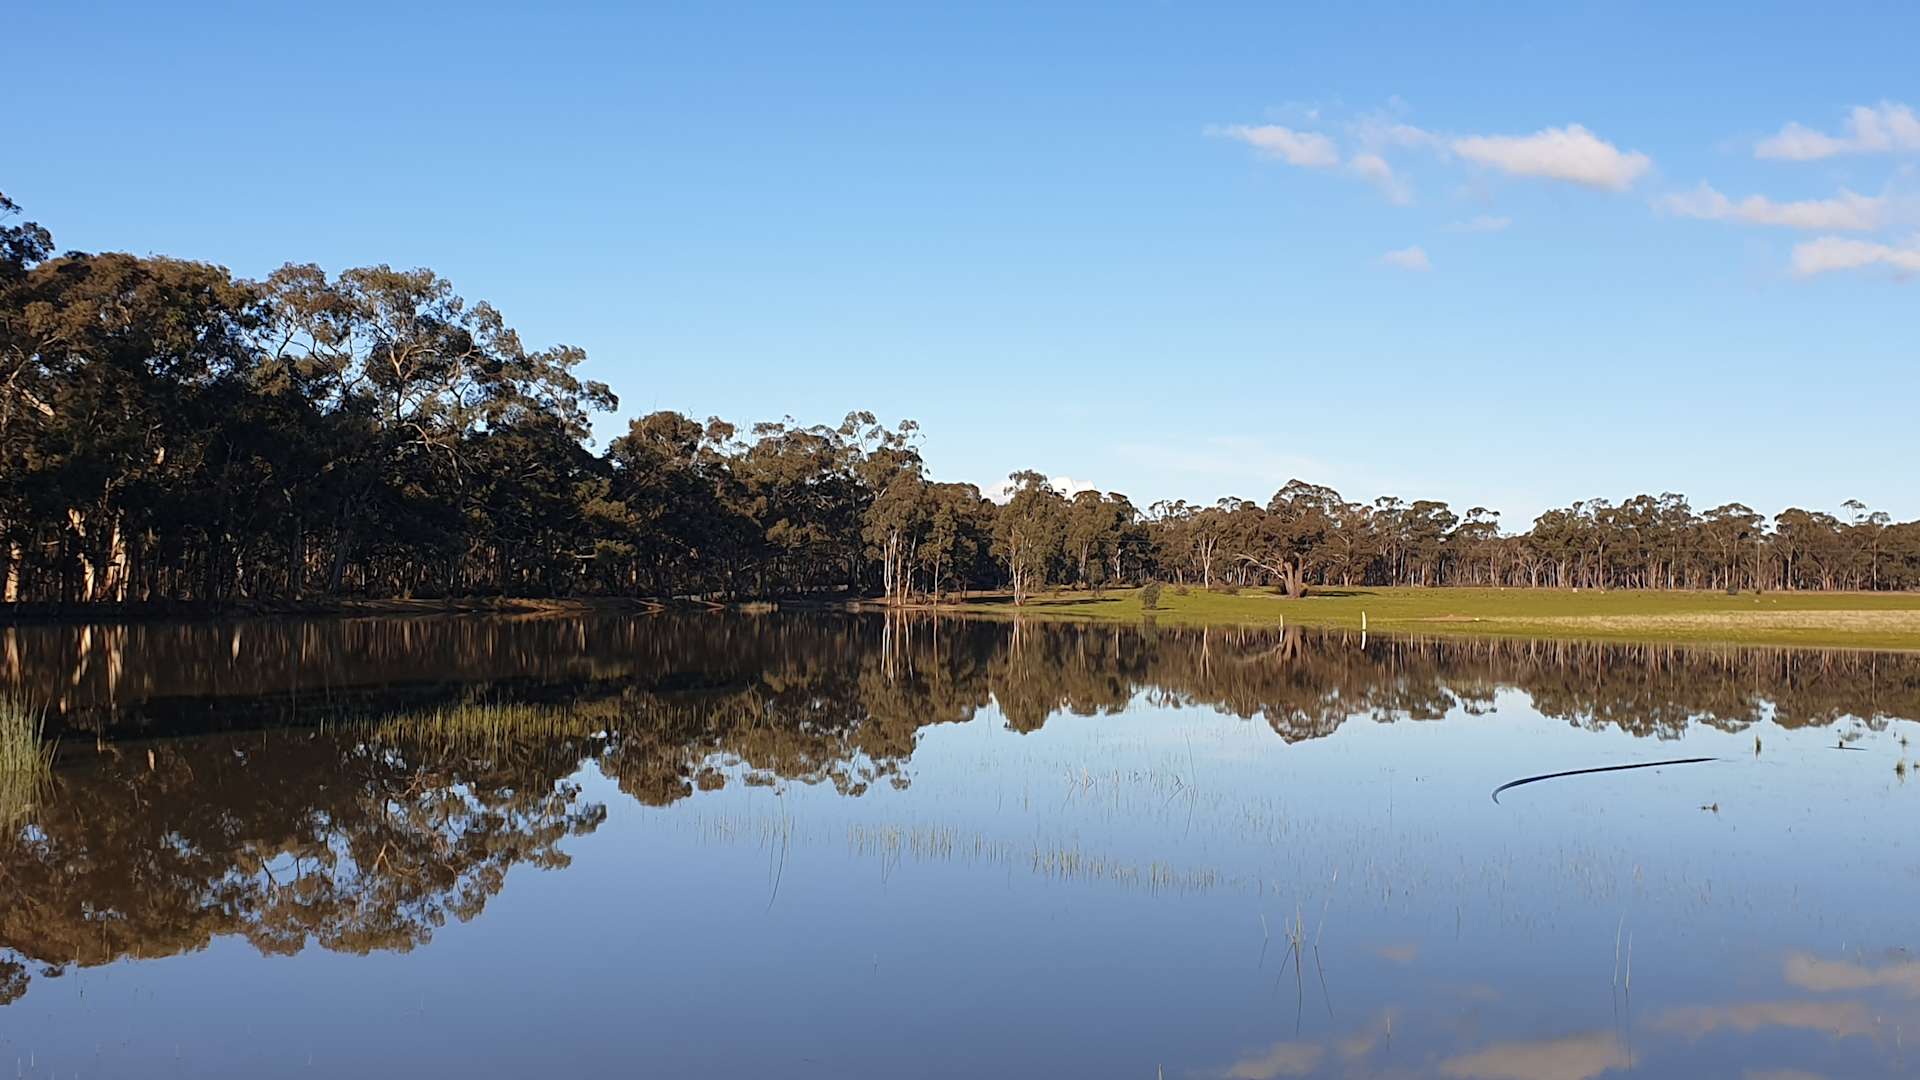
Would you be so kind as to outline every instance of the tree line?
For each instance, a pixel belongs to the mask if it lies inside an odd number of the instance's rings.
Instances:
[[[576,374],[586,354],[573,346],[528,347],[492,304],[467,301],[432,270],[368,266],[336,273],[292,262],[257,282],[205,263],[116,253],[55,252],[52,236],[0,196],[0,602],[41,604],[281,602],[343,596],[581,595],[738,598],[829,594],[914,600],[982,589],[1098,588],[1156,579],[1202,586],[1274,586],[1297,596],[1314,586],[1379,584],[1702,589],[1906,589],[1920,586],[1920,522],[1901,523],[1850,500],[1839,515],[1793,508],[1770,519],[1738,502],[1697,512],[1679,494],[1585,501],[1541,515],[1525,533],[1502,532],[1498,512],[1428,500],[1351,502],[1329,488],[1293,480],[1263,504],[1232,497],[1207,506],[1167,500],[1142,508],[1120,493],[1057,491],[1040,472],[1015,472],[1002,502],[967,484],[931,480],[911,420],[888,427],[863,410],[830,425],[783,420],[744,426],[665,411],[636,418],[600,452],[590,448],[590,415],[618,408],[610,389]]]

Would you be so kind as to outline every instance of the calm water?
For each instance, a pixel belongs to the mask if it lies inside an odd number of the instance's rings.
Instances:
[[[0,630],[0,678],[48,700],[63,738],[55,785],[33,805],[0,807],[0,1070],[28,1076],[1228,1077],[1431,1077],[1568,1080],[1602,1076],[1873,1077],[1920,1073],[1919,781],[1895,773],[1920,725],[1920,656],[1607,646],[865,618],[701,616],[618,619],[421,618]],[[1714,762],[1544,781],[1489,798],[1496,785],[1537,773],[1697,756]]]

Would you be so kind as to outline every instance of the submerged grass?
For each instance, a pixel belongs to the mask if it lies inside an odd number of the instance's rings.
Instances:
[[[45,737],[45,710],[19,693],[0,693],[0,826],[9,827],[28,816],[50,786],[55,748]]]
[[[1628,590],[1360,587],[1327,587],[1295,600],[1264,590],[1165,590],[1151,612],[1143,607],[1140,590],[1052,593],[1031,598],[1017,610],[1023,616],[1120,620],[1154,619],[1167,625],[1296,625],[1354,630],[1367,629],[1405,633],[1579,638],[1643,641],[1673,641],[1920,650],[1920,593],[1740,593]],[[1005,600],[978,600],[959,607],[966,612],[1012,614],[1016,608]]]
[[[474,702],[444,706],[381,717],[355,717],[326,724],[324,728],[407,738],[424,745],[448,749],[499,749],[511,745],[592,736],[605,728],[608,719],[592,712],[537,704]]]

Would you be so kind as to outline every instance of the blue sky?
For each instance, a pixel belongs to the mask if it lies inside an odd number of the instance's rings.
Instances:
[[[1650,5],[1539,13],[1459,6],[925,5],[337,5],[23,5],[11,11],[0,185],[66,247],[198,257],[256,277],[283,263],[428,265],[501,308],[531,344],[577,343],[622,399],[621,418],[660,407],[736,419],[834,420],[853,407],[921,421],[934,475],[989,484],[1022,467],[1151,499],[1264,498],[1295,474],[1361,498],[1392,494],[1501,508],[1509,528],[1577,498],[1682,490],[1701,508],[1738,498],[1766,512],[1858,498],[1903,517],[1919,516],[1920,174],[1919,8]]]

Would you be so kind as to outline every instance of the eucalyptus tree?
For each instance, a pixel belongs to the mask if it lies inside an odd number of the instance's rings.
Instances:
[[[1356,576],[1364,574],[1369,564],[1380,552],[1379,534],[1373,519],[1372,508],[1363,503],[1340,501],[1331,508],[1332,528],[1328,535],[1323,558],[1328,582],[1348,586],[1355,583]]]
[[[27,474],[27,455],[32,444],[27,428],[37,427],[51,409],[45,399],[50,392],[38,363],[26,321],[25,285],[32,268],[52,254],[52,235],[37,223],[19,220],[20,208],[0,191],[0,472],[12,480],[0,486],[0,558],[4,558],[2,601],[13,602],[19,598],[26,554],[24,547],[34,537],[34,515],[27,485],[20,480]]]
[[[185,507],[173,501],[193,491],[236,384],[251,377],[251,356],[245,340],[256,313],[253,294],[215,266],[161,258],[73,253],[40,263],[9,289],[10,410],[6,443],[25,442],[24,453],[10,450],[10,497],[40,528],[30,541],[60,549],[78,572],[61,583],[60,595],[78,601],[124,601],[157,519],[171,512],[190,510],[209,550],[208,575],[218,574],[231,537],[222,516],[232,505]]]
[[[1499,530],[1499,512],[1483,507],[1471,507],[1448,536],[1445,545],[1449,548],[1455,565],[1468,582],[1481,583],[1480,568],[1485,567],[1484,585],[1496,586],[1503,583],[1503,564],[1510,554],[1510,548],[1503,543]]]
[[[880,561],[883,595],[890,603],[904,603],[911,595],[914,571],[920,564],[917,551],[931,531],[934,508],[930,486],[917,468],[903,469],[888,477],[876,492],[864,515],[863,535],[868,543],[868,555]]]
[[[1308,576],[1324,562],[1344,501],[1332,488],[1292,479],[1273,495],[1265,508],[1264,525],[1249,540],[1239,555],[1241,561],[1265,571],[1274,577],[1289,596],[1297,598],[1306,594]]]
[[[927,520],[925,535],[916,552],[936,602],[950,585],[988,584],[994,572],[990,556],[994,543],[996,511],[993,503],[983,497],[975,485],[958,483],[933,483],[926,490]]]
[[[1171,504],[1161,521],[1168,525],[1169,553],[1182,568],[1181,578],[1189,568],[1203,588],[1212,588],[1216,570],[1229,556],[1225,548],[1233,532],[1233,514],[1246,500],[1227,497],[1207,507],[1190,506],[1183,501]]]
[[[1035,590],[1046,586],[1065,546],[1067,507],[1066,500],[1042,473],[1028,470],[1012,473],[1009,478],[1013,486],[1010,498],[997,515],[993,550],[1006,566],[1016,604],[1022,604]]]
[[[1848,533],[1854,547],[1858,564],[1864,571],[1866,587],[1876,591],[1880,586],[1880,565],[1882,552],[1891,518],[1885,511],[1874,511],[1858,499],[1850,499],[1841,504],[1850,514]],[[1861,583],[1856,575],[1854,584],[1857,588]]]
[[[1716,560],[1716,568],[1724,588],[1733,592],[1748,583],[1759,588],[1758,546],[1763,533],[1763,518],[1751,508],[1741,503],[1728,503],[1707,511],[1703,518],[1702,533]]]
[[[465,302],[447,280],[427,269],[397,270],[385,265],[347,269],[331,280],[316,265],[287,264],[263,282],[270,314],[263,338],[273,376],[297,387],[324,413],[364,436],[343,441],[324,471],[337,474],[331,527],[333,554],[326,587],[336,592],[370,525],[389,538],[399,529],[410,547],[451,548],[459,544],[460,491],[475,476],[474,438],[490,429],[535,423],[577,442],[587,436],[589,411],[618,405],[605,383],[581,381],[573,371],[586,358],[583,349],[562,345],[530,351],[493,305]]]
[[[1083,585],[1122,580],[1129,547],[1137,559],[1146,541],[1137,510],[1127,496],[1119,492],[1102,493],[1088,489],[1075,494],[1068,504],[1064,542],[1076,581]]]
[[[1460,520],[1444,502],[1432,500],[1415,500],[1399,517],[1403,542],[1412,569],[1418,569],[1417,584],[1430,585],[1438,583],[1445,551],[1445,540]]]

